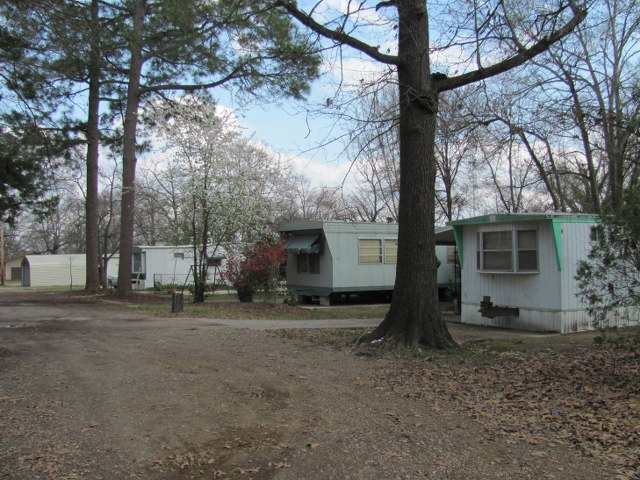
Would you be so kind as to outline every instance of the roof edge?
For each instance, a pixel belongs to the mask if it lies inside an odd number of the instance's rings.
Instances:
[[[450,222],[449,225],[454,226],[491,224],[499,224],[525,222],[550,220],[559,223],[595,223],[600,221],[600,216],[596,214],[562,213],[557,212],[553,213],[548,213],[541,212],[537,213],[500,213],[484,215],[457,220]]]

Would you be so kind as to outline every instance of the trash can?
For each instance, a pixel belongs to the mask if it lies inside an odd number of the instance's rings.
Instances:
[[[171,312],[174,313],[178,313],[183,311],[183,293],[173,292],[172,295],[172,299]]]

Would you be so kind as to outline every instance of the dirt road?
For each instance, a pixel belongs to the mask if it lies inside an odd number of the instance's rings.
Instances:
[[[264,331],[236,329],[197,319],[153,319],[111,306],[82,300],[75,304],[0,294],[0,479],[112,479],[130,478],[173,479],[530,479],[610,479],[601,466],[560,447],[547,449],[487,435],[477,423],[458,414],[453,404],[450,413],[435,412],[423,401],[402,397],[386,386],[371,383],[372,372],[390,359],[374,359],[285,339]]]

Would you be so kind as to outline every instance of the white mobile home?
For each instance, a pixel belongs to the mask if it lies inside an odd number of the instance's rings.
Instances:
[[[148,288],[160,285],[180,285],[186,283],[193,283],[193,273],[191,269],[194,262],[193,246],[188,245],[180,246],[140,246],[134,247],[132,259],[132,273],[137,282],[138,288]],[[224,251],[221,247],[208,253],[214,264],[209,267],[209,282],[221,282],[220,273],[224,266]]]
[[[461,322],[480,325],[567,333],[591,328],[591,320],[577,293],[576,273],[580,260],[586,259],[590,249],[591,229],[600,220],[595,215],[569,214],[521,213],[488,215],[451,222],[461,265]],[[616,318],[616,324],[621,325],[637,322],[639,318],[630,318]]]
[[[53,286],[84,287],[86,279],[86,263],[84,254],[57,254],[55,255],[27,255],[23,257],[21,264],[21,285],[26,287]]]
[[[350,223],[338,221],[305,221],[281,226],[280,231],[287,240],[287,288],[298,297],[318,297],[323,304],[328,304],[331,295],[370,292],[392,292],[395,283],[398,224],[362,223]],[[438,271],[438,281],[442,288],[450,287],[454,283],[455,259],[454,255],[447,255],[448,247],[437,247],[437,254],[440,264]]]

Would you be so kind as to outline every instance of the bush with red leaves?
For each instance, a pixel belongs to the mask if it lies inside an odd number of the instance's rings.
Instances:
[[[266,238],[250,246],[240,255],[233,255],[228,258],[226,270],[223,274],[224,278],[237,289],[252,292],[259,289],[268,292],[274,288],[278,280],[280,265],[285,261],[286,255],[285,245],[283,241]]]

